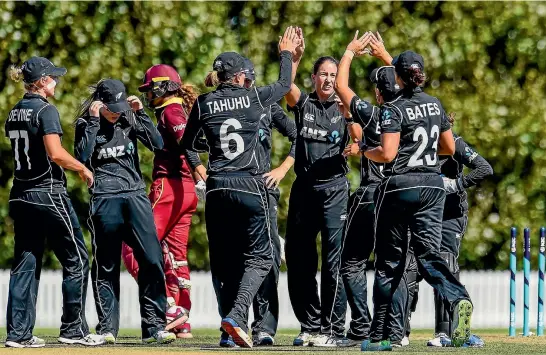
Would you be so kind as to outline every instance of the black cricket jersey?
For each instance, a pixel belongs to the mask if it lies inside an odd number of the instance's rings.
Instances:
[[[294,121],[287,116],[281,106],[280,107],[277,103],[265,108],[261,116],[260,126],[258,134],[258,154],[259,160],[263,169],[260,173],[265,173],[271,170],[272,131],[273,127],[275,129],[284,136],[287,137],[292,144],[288,155],[295,158],[295,142],[297,135],[297,129]]]
[[[375,148],[381,144],[380,137],[380,133],[379,118],[380,108],[375,106],[369,102],[361,99],[355,95],[351,101],[350,106],[350,112],[355,122],[359,124],[362,128],[363,134],[363,138],[369,148]],[[368,159],[362,154],[361,159],[361,186],[373,183],[379,183],[384,176],[382,172],[384,164],[374,162]]]
[[[325,102],[321,102],[315,92],[308,94],[302,91],[299,99],[294,107],[288,107],[289,111],[294,112],[298,135],[296,141],[295,173],[300,178],[304,178],[310,182],[319,184],[335,180],[346,175],[348,171],[347,160],[342,154],[348,142],[349,138],[344,117],[340,111],[333,95]]]
[[[50,104],[44,97],[36,94],[26,93],[23,98],[14,107],[9,113],[5,126],[5,136],[11,140],[12,155],[14,160],[14,178],[11,194],[15,195],[28,191],[55,193],[66,193],[66,179],[63,169],[51,160],[48,155],[43,140],[43,136],[51,134],[63,135],[59,114],[55,106]]]
[[[440,173],[440,167],[438,155],[438,142],[440,134],[451,128],[445,112],[439,100],[423,92],[419,87],[413,90],[403,90],[400,95],[392,101],[382,105],[380,114],[381,126],[381,133],[400,133],[400,144],[397,156],[391,163],[385,164],[384,175],[399,175],[407,173]]]
[[[161,136],[153,122],[143,109],[135,112],[124,112],[114,124],[103,117],[90,117],[78,119],[75,132],[75,155],[78,160],[83,163],[93,172],[95,180],[93,185],[90,189],[91,195],[104,195],[135,191],[145,188],[145,183],[142,178],[139,162],[137,139],[141,141],[151,151],[162,149],[163,143]]]
[[[195,142],[200,130],[204,132],[209,148],[208,174],[213,175],[217,173],[242,172],[257,175],[264,170],[263,162],[259,160],[258,146],[260,123],[265,108],[274,104],[281,99],[290,90],[291,74],[291,54],[288,50],[280,53],[280,69],[279,80],[273,84],[261,87],[245,88],[234,84],[226,83],[220,84],[216,90],[199,96],[194,104],[181,142],[190,166],[194,169],[201,164],[200,160],[197,155],[197,149]]]
[[[446,200],[444,208],[444,219],[448,219],[461,217],[467,213],[468,209],[468,205],[466,189],[479,184],[488,176],[492,175],[493,171],[491,165],[464,141],[462,137],[455,135],[455,152],[453,156],[442,156],[440,161],[442,174],[451,179],[456,179],[462,188],[459,192],[446,195]],[[465,176],[462,171],[465,166],[472,170]]]

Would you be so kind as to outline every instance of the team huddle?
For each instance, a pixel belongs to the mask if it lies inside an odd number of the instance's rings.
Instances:
[[[288,289],[292,307],[301,327],[293,346],[346,347],[360,345],[363,351],[386,351],[409,344],[411,314],[417,303],[419,282],[424,278],[435,290],[435,333],[428,346],[481,347],[484,341],[469,331],[473,306],[465,288],[459,281],[458,253],[467,222],[468,205],[466,191],[493,173],[490,164],[450,130],[456,115],[446,113],[439,99],[422,91],[426,79],[423,56],[408,50],[392,58],[378,33],[355,34],[339,62],[329,55],[316,59],[312,74],[314,92],[306,93],[293,82],[306,47],[302,29],[289,26],[279,41],[280,70],[278,82],[258,87],[252,61],[232,51],[217,56],[204,84],[214,90],[198,96],[196,88],[183,82],[174,67],[162,63],[149,68],[139,89],[144,99],[129,95],[120,80],[104,79],[91,87],[91,93],[75,115],[74,157],[62,146],[62,130],[58,110],[48,101],[66,70],[41,57],[32,57],[20,67],[12,67],[12,79],[23,81],[26,93],[9,114],[4,130],[12,145],[14,176],[9,205],[15,231],[14,259],[11,273],[7,313],[7,347],[43,347],[46,341],[33,335],[42,258],[46,239],[63,267],[63,311],[59,342],[92,346],[115,343],[120,325],[120,256],[139,287],[142,339],[146,343],[169,343],[178,338],[192,338],[189,320],[191,283],[187,258],[189,231],[198,200],[204,200],[211,273],[221,320],[220,347],[273,346],[278,323],[279,307],[277,288],[282,253],[287,267]],[[92,240],[92,270],[80,225],[67,193],[64,169],[75,171],[88,186],[90,195],[88,224]],[[362,99],[348,86],[351,61],[361,55],[370,55],[383,62],[368,77],[375,86],[376,105]],[[293,165],[297,176],[291,188],[285,238],[280,238],[277,225],[278,185]],[[276,129],[292,143],[288,154],[279,167],[271,167],[272,129]],[[154,153],[152,184],[148,195],[139,164],[138,141]],[[99,322],[93,335],[84,316],[89,270]],[[350,194],[347,158],[360,156],[361,185]],[[368,309],[366,269],[373,251],[374,257],[373,316]],[[322,247],[320,291],[316,279],[319,261],[315,240],[320,232]],[[295,119],[291,119],[278,103],[284,98]],[[352,310],[349,330],[345,329],[347,303]],[[157,124],[145,113],[144,104],[154,111]],[[202,163],[199,153],[208,153],[207,168]],[[253,306],[254,320],[249,326],[249,309]]]

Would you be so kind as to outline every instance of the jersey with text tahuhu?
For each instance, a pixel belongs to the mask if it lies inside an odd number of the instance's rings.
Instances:
[[[406,90],[394,100],[382,106],[380,116],[381,133],[400,133],[400,141],[398,153],[393,161],[385,165],[383,175],[398,175],[408,173],[439,173],[440,169],[438,153],[438,145],[440,134],[450,129],[450,125],[444,110],[439,100],[425,93],[419,88],[411,91]]]
[[[201,164],[200,160],[196,154],[196,140],[202,131],[206,138],[209,149],[208,173],[212,175],[216,173],[243,172],[253,175],[259,174],[264,168],[264,162],[261,162],[257,151],[260,123],[264,109],[280,100],[290,90],[291,64],[291,52],[283,51],[280,55],[280,71],[279,80],[273,84],[267,86],[248,88],[229,83],[221,83],[216,90],[198,97],[192,108],[184,136],[181,143],[191,168],[195,168]]]

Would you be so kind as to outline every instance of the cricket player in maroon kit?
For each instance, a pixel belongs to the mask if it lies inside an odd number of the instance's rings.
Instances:
[[[187,321],[191,307],[190,294],[191,285],[187,257],[187,248],[192,215],[195,211],[198,201],[193,173],[179,147],[187,122],[187,115],[197,96],[192,86],[184,85],[175,69],[167,65],[161,64],[153,66],[146,72],[143,85],[139,86],[139,91],[143,92],[149,107],[154,109],[158,123],[157,127],[164,141],[163,149],[156,152],[154,160],[153,179],[149,196],[152,206],[157,233],[163,249],[165,264],[166,288],[168,305],[166,330],[173,331],[181,338],[192,338],[190,325]],[[129,246],[124,245],[122,251],[123,260],[129,272],[136,278],[138,273],[138,265]],[[198,187],[205,185],[197,173]]]

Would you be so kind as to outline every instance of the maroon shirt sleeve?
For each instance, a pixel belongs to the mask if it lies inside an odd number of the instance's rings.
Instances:
[[[186,127],[187,121],[187,116],[182,107],[178,104],[171,104],[166,107],[163,113],[163,119],[165,127],[170,136],[173,137],[177,143],[183,135]]]

